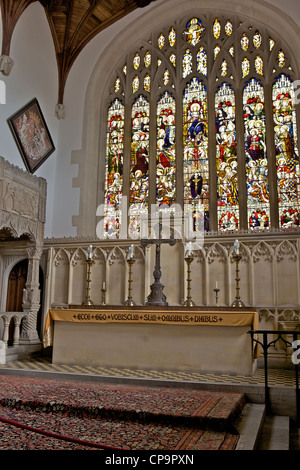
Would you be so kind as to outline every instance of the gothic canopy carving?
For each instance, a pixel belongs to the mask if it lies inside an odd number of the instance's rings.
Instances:
[[[150,4],[153,0],[39,0],[45,11],[53,39],[57,60],[59,79],[58,103],[63,103],[64,90],[67,77],[72,66],[78,55],[89,42],[93,38],[101,31],[121,18],[125,16],[137,8],[142,8]],[[0,0],[3,26],[2,56],[9,57],[11,41],[14,29],[21,15],[29,5],[38,0]]]

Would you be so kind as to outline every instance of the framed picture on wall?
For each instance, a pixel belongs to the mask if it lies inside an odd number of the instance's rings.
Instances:
[[[50,134],[37,99],[35,98],[28,103],[13,115],[7,119],[10,128],[19,150],[27,170],[31,173],[34,173],[49,156],[54,152],[55,148]]]

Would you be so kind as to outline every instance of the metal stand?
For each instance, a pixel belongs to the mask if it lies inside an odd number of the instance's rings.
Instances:
[[[187,274],[188,272],[187,283],[187,298],[184,303],[183,305],[185,306],[192,307],[196,305],[191,296],[191,264],[194,258],[190,255],[188,255],[185,259],[186,262],[188,267]]]
[[[89,257],[86,261],[87,265],[87,270],[86,289],[86,298],[82,305],[85,306],[93,305],[93,303],[90,297],[90,292],[91,274],[91,266],[96,262],[90,258]]]
[[[219,306],[218,301],[218,294],[220,290],[221,289],[216,288],[214,289],[216,300],[216,306]]]
[[[233,307],[245,307],[245,306],[240,297],[239,292],[240,289],[239,284],[240,279],[239,276],[239,262],[242,258],[242,256],[235,253],[233,256],[233,258],[236,264],[236,279],[235,277],[236,285],[236,297],[233,303],[232,304]]]
[[[175,239],[161,239],[162,228],[162,224],[159,222],[159,238],[154,240],[144,239],[141,240],[141,246],[145,247],[151,244],[156,244],[156,258],[155,267],[153,273],[154,278],[155,282],[150,286],[151,292],[147,298],[146,306],[147,305],[169,306],[165,295],[163,292],[164,286],[160,281],[162,275],[161,271],[160,260],[161,248],[161,244],[166,243],[172,246],[175,245],[176,241]]]
[[[129,270],[128,289],[128,297],[124,305],[131,306],[135,306],[136,304],[133,299],[132,296],[132,266],[135,262],[135,259],[130,258],[127,261],[129,265]]]

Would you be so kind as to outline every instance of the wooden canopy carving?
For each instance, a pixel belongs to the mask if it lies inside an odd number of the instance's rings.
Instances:
[[[55,48],[57,60],[59,80],[58,103],[62,104],[63,100],[65,85],[69,72],[74,62],[79,54],[92,38],[94,38],[99,32],[139,7],[144,7],[156,0],[39,0],[45,11],[50,28]],[[14,29],[20,17],[28,6],[38,0],[0,0],[3,26],[2,56],[9,57],[11,41]]]

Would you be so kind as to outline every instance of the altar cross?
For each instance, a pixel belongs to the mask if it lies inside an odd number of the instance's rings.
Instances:
[[[148,245],[155,244],[156,246],[156,258],[155,267],[153,273],[154,279],[155,279],[154,283],[150,286],[151,292],[147,298],[146,306],[147,305],[168,306],[168,303],[165,295],[163,292],[164,285],[160,281],[162,273],[160,264],[161,246],[162,244],[167,243],[172,246],[175,245],[176,241],[174,238],[166,239],[161,239],[162,229],[162,225],[163,224],[159,223],[159,239],[141,239],[141,243],[143,247],[147,247]]]

